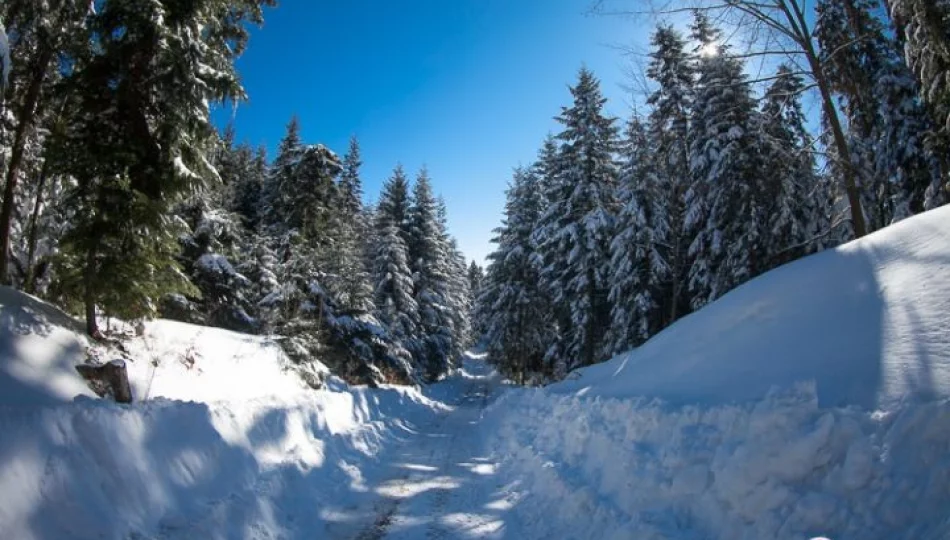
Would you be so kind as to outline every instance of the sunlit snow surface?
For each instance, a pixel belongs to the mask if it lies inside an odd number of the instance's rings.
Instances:
[[[306,387],[273,339],[157,320],[125,344],[137,404],[122,406],[94,398],[71,367],[91,352],[112,360],[100,347],[90,350],[78,324],[51,306],[4,288],[0,294],[0,538],[331,538],[818,539],[950,539],[950,408],[948,404],[950,208],[914,218],[848,246],[803,260],[761,277],[680,322],[638,350],[571,375],[567,381],[541,389],[520,389],[502,382],[476,354],[444,381],[426,388],[353,388],[330,376],[323,391]],[[318,361],[312,372],[327,375]]]

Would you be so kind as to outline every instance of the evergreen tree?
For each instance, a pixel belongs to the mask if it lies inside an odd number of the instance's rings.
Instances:
[[[397,166],[392,175],[384,184],[375,218],[376,241],[373,274],[375,310],[378,318],[389,327],[393,335],[404,343],[410,352],[416,351],[419,323],[418,306],[415,301],[413,279],[409,264],[408,248],[405,240],[408,212],[408,183],[401,167]]]
[[[369,228],[367,224],[362,202],[363,191],[360,175],[361,160],[358,140],[351,138],[348,152],[344,158],[339,183],[339,206],[338,221],[335,232],[336,238],[336,248],[331,259],[334,265],[334,271],[341,280],[339,300],[344,307],[352,311],[369,312],[372,308],[372,287],[370,283],[369,270],[364,257],[365,243]]]
[[[831,83],[849,120],[849,142],[852,148],[852,168],[858,173],[870,230],[880,228],[894,221],[943,202],[939,187],[939,169],[937,161],[926,150],[924,140],[932,130],[924,108],[917,98],[918,90],[912,75],[900,58],[896,42],[886,31],[883,22],[875,13],[880,7],[879,0],[821,0],[816,7],[819,18],[816,30],[828,79]]]
[[[42,132],[35,129],[49,115],[56,115],[54,102],[61,102],[64,90],[72,94],[62,83],[64,64],[77,61],[77,56],[85,53],[87,32],[83,27],[84,19],[89,9],[89,3],[81,0],[53,0],[46,2],[31,0],[7,0],[0,8],[0,18],[16,30],[12,44],[3,34],[4,59],[2,73],[4,91],[0,98],[0,113],[8,110],[13,113],[13,124],[9,139],[0,143],[9,148],[9,158],[5,160],[2,180],[3,192],[0,198],[0,283],[9,283],[9,258],[19,184],[30,176],[30,169],[37,164],[29,157],[39,158],[40,152],[30,152],[30,146],[35,147]],[[38,193],[43,189],[29,186]],[[6,118],[2,118],[2,124],[6,124]]]
[[[919,82],[921,98],[926,102],[939,135],[934,142],[934,151],[940,160],[943,171],[942,182],[946,184],[950,163],[946,157],[950,148],[950,83],[946,76],[950,69],[950,33],[947,22],[950,18],[950,4],[945,0],[885,0],[902,42],[906,61]]]
[[[610,279],[611,324],[608,339],[611,352],[617,353],[642,343],[660,328],[664,320],[657,298],[668,278],[669,269],[661,253],[660,241],[667,236],[666,214],[661,204],[664,199],[657,189],[657,180],[653,160],[654,149],[650,144],[645,125],[635,116],[629,123],[621,149],[621,164],[619,198],[622,205],[618,217],[617,233],[611,244]]]
[[[581,68],[577,85],[570,89],[574,99],[573,106],[564,108],[557,120],[565,126],[558,138],[562,143],[558,158],[559,173],[548,197],[549,207],[542,217],[538,234],[539,248],[544,262],[543,281],[555,301],[570,314],[566,327],[559,328],[561,342],[550,359],[560,374],[580,365],[589,365],[605,358],[603,335],[609,323],[608,280],[609,243],[613,233],[616,208],[616,168],[613,157],[617,135],[613,120],[603,114],[604,99],[601,94],[598,81],[588,69]]]
[[[653,33],[651,58],[646,74],[658,87],[646,100],[652,108],[647,124],[648,138],[655,147],[656,178],[657,188],[663,201],[657,205],[662,209],[657,218],[668,224],[665,237],[658,239],[658,243],[664,246],[657,254],[669,269],[667,282],[663,286],[658,300],[663,313],[667,314],[663,326],[667,325],[688,312],[690,307],[687,291],[688,269],[688,248],[692,241],[685,225],[685,195],[690,185],[689,154],[690,131],[689,125],[694,79],[694,70],[682,36],[670,26],[661,26]]]
[[[72,228],[64,236],[61,263],[61,291],[71,302],[84,304],[88,334],[97,336],[96,306],[127,319],[151,315],[164,292],[191,290],[175,262],[177,247],[176,229],[170,215],[171,206],[216,172],[204,157],[214,133],[209,117],[210,102],[244,98],[233,60],[242,52],[247,36],[246,22],[260,23],[262,6],[271,4],[270,0],[214,1],[195,3],[154,2],[145,6],[130,0],[105,2],[88,20],[90,45],[87,56],[77,59],[67,77],[68,93],[77,97],[67,113],[70,133],[58,140],[61,167],[78,180],[69,200],[77,212]]]
[[[804,91],[804,82],[786,65],[781,65],[774,80],[765,93],[762,106],[762,121],[765,137],[766,162],[770,172],[761,179],[766,188],[766,201],[771,200],[772,204],[767,214],[769,218],[768,268],[773,268],[796,259],[816,249],[814,241],[831,225],[817,201],[822,188],[815,166],[812,149],[813,141],[806,129],[806,119],[799,99]]]
[[[721,52],[707,57],[700,63],[696,94],[691,122],[690,170],[693,180],[686,197],[687,209],[686,225],[691,232],[689,286],[693,310],[697,309],[721,296],[733,288],[764,271],[768,255],[767,209],[769,204],[764,186],[765,169],[763,160],[764,144],[761,138],[761,124],[750,88],[743,75],[741,63]]]
[[[421,338],[422,362],[429,380],[435,380],[446,371],[453,359],[454,349],[453,321],[451,320],[449,283],[450,275],[455,271],[448,248],[439,223],[439,210],[426,169],[423,168],[416,179],[409,216],[409,266],[412,273],[414,297],[418,310]]]
[[[483,330],[483,339],[490,357],[500,371],[524,384],[530,379],[553,375],[543,361],[549,346],[556,338],[554,319],[546,291],[541,287],[541,260],[536,256],[535,231],[545,207],[545,196],[540,172],[545,167],[540,164],[530,170],[516,169],[506,194],[505,218],[492,241],[498,246],[489,256],[488,270],[478,298],[478,324]],[[545,150],[541,151],[541,159],[545,158]]]

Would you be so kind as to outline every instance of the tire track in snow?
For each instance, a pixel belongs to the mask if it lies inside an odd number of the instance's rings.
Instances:
[[[402,515],[407,510],[424,510],[427,521],[424,532],[412,536],[435,540],[454,537],[455,530],[439,521],[458,486],[438,485],[452,479],[449,473],[455,464],[467,461],[468,456],[463,453],[471,448],[459,447],[459,435],[473,428],[471,419],[476,418],[489,402],[490,391],[486,382],[478,381],[467,388],[453,411],[443,416],[430,427],[405,444],[411,448],[404,456],[406,462],[424,471],[407,474],[383,483],[381,487],[388,491],[383,503],[377,506],[377,514],[371,525],[356,535],[356,540],[379,540],[389,537],[395,531],[394,526],[422,516]],[[419,489],[427,484],[436,484],[432,489]],[[412,459],[425,456],[424,460]]]

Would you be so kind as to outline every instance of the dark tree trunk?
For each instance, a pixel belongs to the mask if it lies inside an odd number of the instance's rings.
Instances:
[[[84,298],[86,329],[88,335],[97,340],[101,337],[96,318],[95,287],[96,273],[96,247],[90,246],[87,250],[86,262],[84,272]]]
[[[43,165],[37,187],[37,191],[30,219],[28,238],[26,269],[26,276],[24,282],[24,290],[30,294],[35,294],[36,286],[36,272],[35,257],[38,240],[38,216],[43,203],[43,192],[48,176],[49,160],[45,160]]]
[[[32,129],[34,122],[40,111],[38,107],[42,86],[50,64],[53,58],[54,52],[50,44],[45,44],[39,53],[39,57],[34,65],[23,103],[19,113],[18,123],[14,133],[14,138],[11,155],[6,174],[2,203],[0,203],[0,283],[6,284],[8,280],[8,271],[10,238],[15,192],[19,172],[23,162],[24,153],[27,136]]]

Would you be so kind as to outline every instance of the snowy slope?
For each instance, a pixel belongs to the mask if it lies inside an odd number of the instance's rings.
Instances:
[[[308,370],[317,380],[328,376],[328,369],[317,360],[307,367],[293,366],[273,337],[242,334],[221,329],[163,320],[146,322],[143,334],[122,340],[122,348],[90,343],[83,333],[82,325],[50,304],[6,287],[0,287],[0,405],[21,406],[49,405],[68,402],[78,395],[95,397],[73,367],[92,358],[102,362],[120,358],[125,360],[135,399],[167,398],[188,401],[209,402],[227,400],[239,401],[275,395],[289,396],[310,391],[299,374],[299,370]]]
[[[353,388],[330,376],[319,392],[307,386],[272,339],[168,321],[148,322],[143,335],[126,340],[121,349],[88,344],[79,324],[55,307],[9,288],[0,290],[0,498],[0,536],[14,538],[134,538],[138,537],[231,538],[310,537],[337,522],[336,516],[314,510],[371,504],[379,496],[367,486],[367,477],[380,467],[378,453],[413,435],[416,428],[451,410],[413,388]],[[90,356],[108,360],[124,354],[137,402],[127,406],[94,397],[72,367]],[[362,523],[340,525],[345,532],[362,527]],[[313,373],[326,376],[324,367],[317,361]]]
[[[309,391],[299,375],[291,369],[291,363],[275,340],[269,337],[243,334],[226,330],[164,320],[146,322],[143,335],[128,342],[126,346],[131,361],[126,362],[136,399],[148,399],[160,397],[189,401],[211,402],[215,401],[255,399],[270,396],[289,396]],[[311,371],[322,376],[328,375],[328,369],[316,360]]]
[[[950,207],[904,221],[864,239],[783,267],[752,281],[678,323],[639,348],[603,364],[578,370],[562,382],[543,389],[511,390],[490,408],[484,424],[502,476],[508,479],[509,519],[539,538],[738,539],[789,539],[934,540],[950,538],[950,284]]]
[[[8,287],[0,286],[0,405],[33,406],[67,402],[77,395],[94,396],[73,367],[86,358],[87,341],[82,335],[81,325],[60,310],[35,298],[18,292]]]
[[[678,403],[722,404],[760,399],[774,386],[788,387],[799,381],[815,381],[821,405],[857,405],[869,409],[892,406],[906,399],[923,400],[950,397],[950,207],[945,207],[901,222],[858,241],[789,264],[745,284],[699,312],[686,317],[635,350],[607,362],[571,373],[568,381],[551,387],[551,392],[610,397],[651,396]]]

